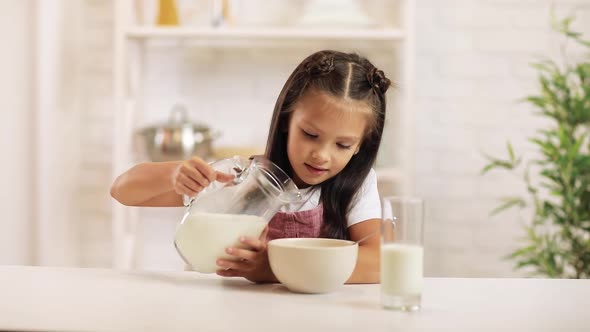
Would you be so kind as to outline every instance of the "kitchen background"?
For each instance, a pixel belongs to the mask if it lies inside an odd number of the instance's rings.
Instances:
[[[400,156],[412,156],[404,165],[412,165],[411,191],[426,200],[426,244],[425,271],[427,276],[500,277],[523,275],[501,258],[516,248],[523,233],[519,223],[528,217],[513,210],[493,217],[489,215],[501,197],[525,193],[520,178],[497,171],[481,177],[480,171],[486,163],[483,153],[503,156],[508,138],[520,152],[530,149],[525,139],[545,123],[531,114],[530,107],[516,101],[536,90],[535,72],[527,64],[541,56],[559,57],[560,37],[550,31],[549,18],[551,3],[558,16],[576,13],[575,29],[590,35],[590,0],[417,0],[411,17],[399,15],[396,11],[404,1],[366,0],[360,7],[383,25],[396,25],[402,19],[416,30],[406,44],[413,58],[404,63],[414,75],[389,96],[395,105],[396,96],[411,93],[412,101],[404,116],[392,115],[392,120],[412,118],[415,127],[412,131],[391,120],[389,126],[412,136],[412,154],[396,154],[396,145],[406,144],[391,128],[380,163],[398,163]],[[89,267],[108,267],[113,265],[112,217],[114,205],[108,191],[113,178],[113,155],[120,141],[115,140],[117,109],[114,87],[120,66],[116,61],[116,0],[45,0],[1,1],[0,39],[6,43],[0,56],[2,96],[0,100],[4,159],[0,166],[3,188],[0,205],[5,217],[0,226],[0,264],[71,265]],[[295,47],[279,43],[267,45],[204,45],[188,41],[166,40],[146,43],[141,86],[144,110],[129,120],[138,127],[167,120],[172,105],[180,102],[187,106],[191,120],[203,122],[224,133],[214,144],[226,148],[240,146],[255,150],[263,146],[274,101],[288,74],[301,59],[314,50],[327,47],[360,50],[395,79],[401,79],[401,68],[396,67],[396,47],[372,42],[358,45],[347,42],[303,42]],[[153,269],[182,268],[172,246],[173,231],[182,214],[182,209],[124,209],[141,221],[135,225],[137,247],[131,267]],[[250,25],[264,21],[276,24],[293,24],[309,1],[239,1],[235,24]],[[193,26],[210,23],[210,1],[177,1],[181,22]],[[144,0],[137,21],[154,21],[155,5]],[[402,179],[392,175],[394,185]],[[139,161],[141,156],[133,154],[133,160]]]

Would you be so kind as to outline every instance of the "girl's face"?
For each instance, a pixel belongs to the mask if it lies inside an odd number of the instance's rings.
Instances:
[[[319,184],[335,176],[343,170],[354,154],[358,152],[367,124],[368,112],[355,110],[351,111],[351,107],[367,111],[367,106],[351,101],[340,101],[339,99],[323,93],[308,92],[295,104],[291,116],[288,131],[287,154],[294,173],[293,177],[296,184],[301,188]]]

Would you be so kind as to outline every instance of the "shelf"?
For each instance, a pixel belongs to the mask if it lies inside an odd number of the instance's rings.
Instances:
[[[415,1],[393,1],[400,16],[387,22],[392,27],[360,27],[350,26],[328,28],[300,26],[270,27],[240,26],[178,26],[138,25],[134,19],[137,15],[134,6],[134,0],[118,0],[113,2],[115,6],[113,83],[115,102],[114,131],[113,172],[119,174],[134,164],[132,134],[135,129],[134,122],[145,109],[144,83],[150,81],[144,75],[148,65],[159,66],[160,55],[168,55],[167,51],[172,49],[175,55],[168,60],[188,64],[188,59],[199,52],[201,48],[208,50],[231,48],[232,51],[247,49],[244,66],[253,66],[247,60],[268,49],[268,57],[275,57],[271,64],[285,64],[273,70],[286,70],[287,65],[292,66],[296,58],[284,55],[294,50],[301,51],[297,56],[321,47],[363,52],[370,49],[392,70],[392,74],[404,89],[400,89],[393,102],[394,112],[401,121],[395,123],[389,130],[400,133],[400,139],[405,145],[386,144],[382,146],[391,160],[375,168],[379,193],[383,195],[413,194],[413,156],[414,118],[412,114],[414,41],[415,37],[414,18]],[[128,269],[135,268],[142,244],[139,232],[140,219],[139,210],[130,208],[114,203],[112,212],[113,246],[113,262],[115,268]],[[203,59],[214,62],[215,69],[224,72],[224,56],[217,60],[216,55],[221,53],[212,52],[213,57]],[[238,153],[246,155],[257,153],[261,147]],[[231,65],[226,73],[233,78],[236,68]],[[192,75],[174,69],[170,75]],[[249,85],[250,77],[244,76],[241,83]],[[153,50],[158,51],[153,59],[147,54]],[[236,66],[242,62],[232,58],[228,58]],[[192,66],[191,70],[201,69],[203,66]],[[219,151],[235,155],[234,151]],[[404,26],[394,27],[398,22]]]
[[[390,28],[384,29],[324,29],[318,30],[310,28],[211,28],[204,27],[200,28],[170,27],[135,27],[127,30],[125,36],[130,39],[203,39],[239,39],[262,40],[274,39],[291,40],[352,40],[375,41],[398,41],[404,38],[403,30]]]

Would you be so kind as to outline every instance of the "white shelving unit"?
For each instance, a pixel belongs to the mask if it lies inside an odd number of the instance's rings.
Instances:
[[[374,29],[369,30],[349,29],[328,29],[316,30],[301,28],[275,28],[269,29],[251,28],[186,28],[178,27],[170,28],[148,27],[136,27],[127,29],[124,33],[125,37],[131,40],[151,39],[160,38],[173,38],[182,39],[186,38],[195,39],[217,39],[270,40],[274,39],[289,40],[319,40],[380,41],[389,42],[400,41],[404,39],[404,32],[400,29]]]
[[[215,42],[223,41],[225,47],[232,47],[232,43],[238,44],[247,41],[260,41],[279,45],[286,41],[316,42],[333,41],[353,43],[376,42],[380,45],[390,45],[392,54],[398,61],[396,67],[402,72],[396,83],[402,88],[397,91],[395,104],[388,107],[396,110],[396,128],[391,130],[401,131],[401,145],[384,143],[382,149],[390,149],[386,153],[401,155],[402,164],[386,165],[377,169],[378,178],[385,182],[401,184],[402,188],[399,192],[412,194],[414,173],[413,155],[414,117],[412,113],[413,88],[414,32],[414,0],[398,0],[401,22],[399,27],[372,29],[312,29],[292,27],[266,27],[262,28],[248,27],[173,27],[135,26],[132,19],[134,15],[133,0],[121,0],[115,2],[114,57],[114,90],[115,105],[112,170],[114,176],[120,174],[135,163],[132,147],[132,137],[137,116],[143,109],[140,93],[144,69],[144,56],[147,51],[146,43],[153,40],[166,40],[201,41],[212,42],[206,47],[216,47]],[[114,268],[133,268],[138,226],[138,209],[123,206],[114,202],[112,208],[113,264]]]

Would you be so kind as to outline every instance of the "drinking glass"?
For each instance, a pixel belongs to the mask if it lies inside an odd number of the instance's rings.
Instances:
[[[387,309],[407,311],[420,310],[423,284],[423,216],[424,204],[422,199],[416,197],[391,196],[382,198],[381,257],[381,305]]]

